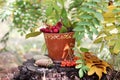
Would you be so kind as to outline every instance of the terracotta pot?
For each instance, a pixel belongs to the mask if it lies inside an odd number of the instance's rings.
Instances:
[[[67,33],[44,33],[44,36],[46,44],[48,51],[48,56],[52,59],[58,61],[60,61],[66,59],[70,59],[72,56],[74,52],[72,48],[74,47],[75,43],[75,39],[73,37],[74,32],[69,32]]]

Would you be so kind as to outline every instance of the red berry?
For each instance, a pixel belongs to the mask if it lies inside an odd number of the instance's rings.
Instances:
[[[62,61],[61,64],[62,67],[65,67],[66,66],[66,62],[64,61]]]
[[[45,28],[41,28],[40,30],[41,32],[45,32]]]
[[[49,29],[45,29],[45,33],[50,33],[51,31]]]
[[[71,61],[71,66],[75,66],[76,65],[75,61]]]
[[[62,23],[60,22],[59,21],[56,25],[56,27],[62,28],[60,27],[62,27]]]
[[[50,29],[54,30],[56,27],[54,26]]]
[[[66,62],[68,67],[72,66],[71,65],[71,62],[69,61]]]
[[[58,33],[59,31],[56,27],[53,31],[54,33]]]

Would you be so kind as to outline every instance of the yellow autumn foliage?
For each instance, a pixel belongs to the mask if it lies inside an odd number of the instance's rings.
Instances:
[[[113,11],[115,8],[115,6],[113,5],[109,5],[111,6],[108,6],[107,10],[104,14],[103,12],[104,21],[108,23],[108,22],[111,23],[115,21],[115,13],[114,15]]]
[[[86,73],[90,76],[94,74],[95,72],[97,76],[98,74],[99,80],[100,80],[104,72],[104,74],[107,74],[107,70],[106,70],[108,67],[112,69],[111,65],[110,65],[106,62],[102,60],[101,60],[97,57],[91,53],[89,52],[85,52],[84,54],[83,52],[83,57],[85,61],[86,65],[89,69],[88,73]]]

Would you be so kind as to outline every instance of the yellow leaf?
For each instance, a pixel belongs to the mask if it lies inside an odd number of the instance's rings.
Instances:
[[[114,46],[115,42],[115,40],[111,40],[107,43],[109,47],[110,47]]]
[[[112,34],[113,35],[107,36],[105,38],[106,41],[112,40],[116,38],[116,35]]]
[[[116,29],[116,26],[115,25],[111,25],[111,26],[104,27],[106,28],[104,29],[106,32],[110,32],[112,30]]]
[[[120,40],[117,40],[114,47],[113,52],[114,54],[118,54],[120,51]]]
[[[102,73],[107,74],[106,68],[108,67],[112,69],[112,67],[106,62],[102,60],[101,60],[97,57],[91,53],[89,52],[87,52],[83,54],[84,60],[85,58],[86,65],[89,69],[88,73],[86,73],[90,76],[94,74],[95,72],[96,74],[99,78],[99,80],[101,79],[102,75]]]
[[[94,67],[91,67],[88,72],[89,77],[90,76],[94,74],[95,72],[95,71]]]
[[[93,64],[89,63],[87,63],[86,66],[90,69],[91,68]]]
[[[101,79],[103,70],[100,68],[95,67],[97,66],[93,66],[93,68],[92,66],[88,72],[89,77],[90,76],[94,74],[95,73],[98,75],[99,79],[100,80]]]
[[[115,20],[115,13],[114,15],[113,11],[115,8],[115,6],[111,5],[112,6],[108,6],[108,9],[103,15],[106,22],[114,22]]]
[[[103,73],[106,74],[107,74],[106,68],[107,67],[103,68]]]
[[[105,67],[113,68],[111,66],[111,65],[104,61],[102,61],[102,65]]]
[[[101,43],[103,41],[103,37],[101,37],[97,38],[94,42],[95,43]]]
[[[104,71],[100,68],[95,68],[96,74],[98,75],[99,79],[100,80],[102,76],[102,71]]]

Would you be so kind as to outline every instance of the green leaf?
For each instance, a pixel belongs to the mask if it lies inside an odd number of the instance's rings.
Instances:
[[[80,40],[84,37],[84,32],[80,33],[77,37],[79,41]]]
[[[81,47],[80,50],[83,52],[88,52],[89,50],[89,49]]]
[[[52,14],[53,10],[52,4],[51,6],[47,7],[46,12],[46,16],[50,16]]]
[[[76,41],[80,41],[84,36],[84,32],[79,33],[81,32],[77,31],[75,31],[74,37],[76,38]]]
[[[84,4],[85,6],[92,7],[97,7],[98,5],[92,2],[88,2]]]
[[[103,15],[100,13],[99,12],[95,12],[94,14],[96,18],[100,21],[104,21]]]
[[[72,30],[77,31],[84,31],[85,30],[84,26],[77,26]]]
[[[92,26],[90,28],[93,33],[98,34],[98,31],[96,27]]]
[[[67,28],[63,26],[62,26],[60,30],[60,33],[64,33],[67,32]]]
[[[101,43],[100,52],[103,50],[105,43],[103,42]]]
[[[81,40],[77,41],[77,46],[79,47],[81,45],[81,41],[79,41]]]
[[[64,2],[66,1],[63,0],[55,0],[59,2],[59,5],[60,3],[63,7],[64,6]]]
[[[120,13],[120,9],[118,8],[117,8],[112,11],[115,13]]]
[[[81,53],[77,53],[76,55],[75,53],[75,56],[80,57],[82,57],[82,54]]]
[[[82,69],[80,69],[79,72],[79,76],[81,79],[84,75],[84,73]]]
[[[69,5],[69,7],[70,5],[69,10],[76,8],[79,8],[80,7],[84,0],[73,0],[73,2]]]
[[[81,7],[81,10],[84,12],[91,13],[95,13],[97,12],[93,9],[85,6],[83,7]]]
[[[84,72],[85,74],[89,69],[87,66],[83,66],[82,69]]]
[[[98,3],[102,1],[100,0],[92,0],[92,2],[97,2]]]
[[[75,37],[78,42],[77,38],[78,39],[77,37],[79,33],[79,31],[75,31],[74,35],[72,36]],[[79,41],[80,41],[80,40],[79,39]]]
[[[29,33],[26,35],[26,39],[31,37],[35,37],[41,34],[41,32],[31,32],[33,33]]]
[[[71,25],[67,15],[67,12],[65,8],[62,8],[61,16],[63,24],[65,27],[70,27]]]
[[[89,22],[83,21],[76,24],[79,26],[91,26],[93,25]]]
[[[98,19],[97,18],[93,18],[92,21],[92,22],[94,25],[95,26],[99,26],[100,28],[100,23]]]
[[[62,10],[61,15],[63,19],[66,18],[67,18],[67,12],[65,8],[62,8]]]
[[[85,19],[92,19],[94,17],[89,14],[82,14],[80,17],[80,18]]]
[[[76,69],[80,69],[83,65],[84,64],[79,64],[75,66]]]
[[[116,35],[118,36],[118,39],[120,39],[120,33]]]
[[[43,43],[42,48],[41,49],[44,54],[47,50],[46,43]]]
[[[93,39],[93,32],[89,31],[88,32],[88,36],[92,41]]]
[[[75,62],[81,64],[84,62],[82,61],[84,60],[80,59]]]
[[[52,5],[57,12],[59,14],[60,14],[61,8],[61,6],[57,4],[60,4],[56,2],[55,4],[54,2],[54,6],[52,3]]]

